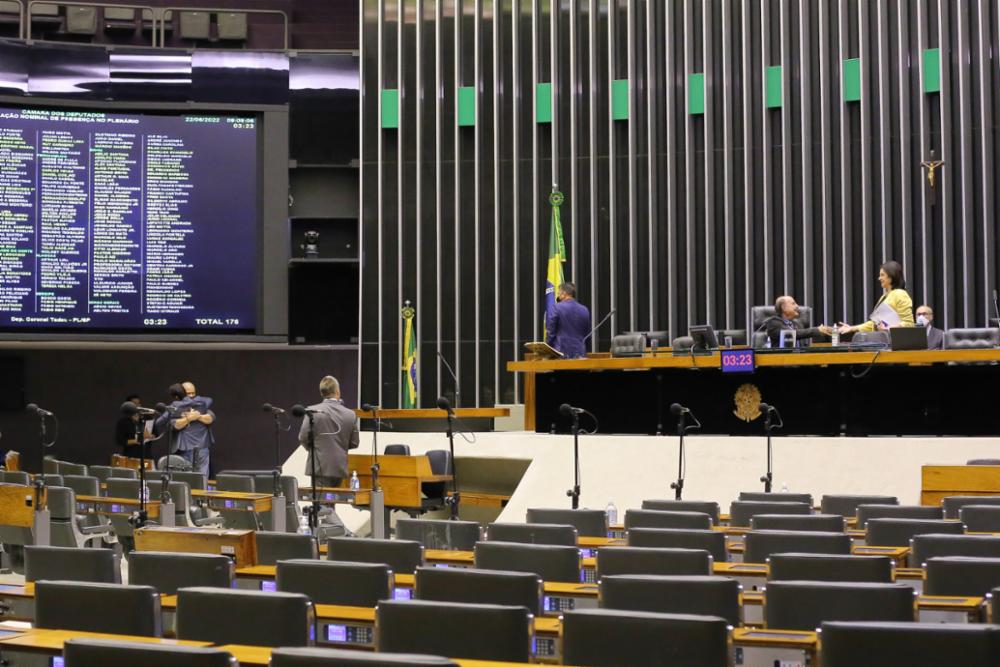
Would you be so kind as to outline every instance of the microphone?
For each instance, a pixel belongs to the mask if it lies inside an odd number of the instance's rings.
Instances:
[[[128,416],[132,416],[136,414],[139,414],[147,416],[151,416],[157,414],[157,411],[153,409],[141,407],[130,401],[126,401],[121,405],[120,410],[122,413]]]
[[[992,294],[993,298],[993,302],[995,314],[999,325],[1000,323],[1000,302],[998,302],[998,290],[994,288]]]
[[[285,410],[275,406],[273,406],[269,403],[264,403],[261,407],[262,411],[267,412],[274,414],[283,414],[286,412]]]
[[[616,313],[616,309],[612,309],[612,310],[608,312],[602,320],[585,336],[583,340],[585,341],[591,337],[612,315]]]
[[[308,414],[315,414],[318,410],[309,409],[304,406],[300,404],[295,404],[297,405],[293,405],[290,411],[292,415],[298,417],[302,417]]]
[[[31,403],[26,406],[26,412],[33,413],[40,417],[49,417],[54,416],[52,412],[40,408],[37,404]]]
[[[564,416],[571,417],[575,417],[585,412],[585,410],[580,408],[574,407],[566,403],[560,405],[559,409],[559,413]]]
[[[686,413],[690,413],[690,409],[683,406],[678,403],[674,403],[670,405],[670,410],[673,415],[678,416]]]
[[[373,405],[369,403],[365,403],[361,405],[361,410],[365,412],[369,412],[374,415],[376,411],[380,409],[380,406],[376,405]]]
[[[172,414],[177,412],[179,408],[167,405],[161,402],[157,402],[154,407],[155,412],[161,414],[167,412]]]
[[[456,403],[459,404],[460,402],[459,380],[455,372],[439,349],[435,352],[452,377],[455,385],[455,391]],[[440,406],[440,399],[439,401],[439,408]]]
[[[759,405],[759,410],[762,412],[768,413],[775,409],[774,408],[774,407],[769,405],[769,404],[762,402]]]
[[[454,417],[454,411],[448,399],[442,396],[438,398],[436,404],[438,408],[447,412],[450,419]]]

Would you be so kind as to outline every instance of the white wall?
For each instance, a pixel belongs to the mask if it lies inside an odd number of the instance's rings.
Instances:
[[[882,494],[897,495],[903,504],[919,503],[922,464],[963,464],[970,458],[1000,457],[1000,438],[832,438],[774,437],[774,491],[779,491],[785,483],[789,491],[812,492],[818,502],[820,495],[832,493]],[[678,437],[597,435],[580,437],[582,489],[581,507],[604,508],[612,500],[622,516],[625,509],[640,507],[642,499],[674,497],[669,485],[677,477]],[[564,494],[573,484],[573,449],[572,436],[511,432],[505,433],[477,433],[473,444],[456,436],[456,456],[531,459],[531,463],[499,521],[524,521],[527,507],[570,507],[570,499]],[[687,467],[684,499],[717,500],[724,511],[741,490],[763,491],[759,478],[766,470],[764,437],[686,437]],[[393,433],[393,442],[408,443],[415,454],[449,447],[445,435]],[[300,447],[285,464],[285,474],[299,474],[300,485],[309,481],[303,474],[306,451]],[[338,511],[352,531],[367,523],[367,513],[342,507]],[[370,452],[372,434],[363,432],[360,452]]]

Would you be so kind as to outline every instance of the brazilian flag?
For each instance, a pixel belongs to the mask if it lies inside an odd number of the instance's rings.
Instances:
[[[401,310],[404,326],[403,362],[402,366],[403,376],[402,409],[412,409],[417,407],[418,403],[417,374],[417,346],[413,323],[415,315],[415,310],[408,300]]]
[[[549,200],[552,207],[550,233],[550,245],[545,288],[546,320],[545,330],[547,331],[549,319],[553,316],[556,303],[556,295],[558,287],[565,282],[562,263],[566,261],[566,252],[560,217],[560,207],[564,200],[564,195],[554,186]]]

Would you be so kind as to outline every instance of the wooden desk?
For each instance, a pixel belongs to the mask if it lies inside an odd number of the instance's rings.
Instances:
[[[84,514],[94,514],[106,516],[131,516],[140,510],[140,503],[138,499],[98,496],[76,495],[77,513]],[[160,517],[160,500],[147,500],[145,504],[148,518],[154,519]]]
[[[34,582],[28,582],[23,585],[7,584],[0,584],[0,621],[19,621],[34,622]]]
[[[269,647],[263,647],[227,644],[218,647],[228,652],[236,658],[240,665],[257,665],[266,666],[270,664],[270,657],[273,649]],[[452,660],[462,667],[526,667],[525,663],[517,663],[460,659]]]
[[[256,565],[257,555],[255,532],[250,530],[180,527],[148,526],[134,531],[136,551],[156,551],[221,554],[229,556],[234,559],[237,568]]]
[[[432,472],[428,456],[379,456],[380,467],[379,476],[380,486],[384,493],[384,500],[386,507],[401,507],[417,509],[421,507],[421,484],[431,482],[447,482],[452,480],[452,475],[437,475]],[[373,456],[360,454],[349,454],[348,470],[357,471],[362,488],[371,488],[371,467],[373,463]]]
[[[69,630],[41,629],[34,628],[9,636],[0,638],[0,651],[8,661],[13,657],[11,664],[19,664],[14,656],[18,654],[28,655],[37,654],[61,656],[66,641],[73,639],[100,639],[135,642],[168,646],[183,646],[204,647],[211,646],[211,642],[182,640],[102,633],[98,633]]]
[[[272,510],[272,494],[195,489],[191,491],[192,497],[207,504],[210,509],[218,511],[223,510],[250,511],[264,513]]]
[[[320,487],[316,489],[317,495],[316,502],[321,505],[330,505],[345,504],[355,506],[366,506],[370,504],[371,489],[361,489],[355,490],[348,487]],[[299,501],[312,503],[312,487],[299,487]]]
[[[34,527],[35,514],[37,509],[46,507],[47,499],[47,487],[43,486],[39,490],[34,487],[17,485],[2,485],[0,489],[0,521],[1,525],[30,529]]]
[[[110,465],[113,467],[121,467],[128,468],[139,471],[141,459],[129,457],[119,454],[112,454]],[[153,470],[153,459],[145,459],[145,470]]]
[[[847,413],[847,434],[894,435],[927,434],[992,435],[996,428],[988,418],[994,372],[977,365],[1000,362],[1000,350],[842,351],[810,351],[794,353],[759,353],[755,355],[756,374],[739,377],[716,375],[710,380],[704,375],[691,382],[690,370],[714,372],[721,368],[720,353],[674,356],[671,350],[661,351],[657,356],[510,361],[506,370],[524,374],[525,430],[547,433],[554,421],[558,429],[568,430],[568,420],[559,420],[557,408],[569,384],[601,422],[603,432],[644,433],[665,432],[673,426],[669,414],[650,414],[636,418],[634,410],[628,410],[628,396],[647,395],[657,405],[668,405],[673,400],[691,406],[710,432],[737,435],[760,432],[759,418],[749,425],[732,416],[734,391],[747,382],[757,387],[766,401],[770,392],[781,393],[798,376],[806,385],[832,387],[829,393],[850,398],[856,381],[841,370],[848,365],[877,366],[886,383],[915,386],[933,385],[966,400],[941,407],[939,396],[908,394],[914,411],[910,415],[935,414],[934,419],[902,419],[896,414],[879,419],[877,411],[859,411],[856,418]],[[845,414],[835,410],[789,421],[785,430],[787,435],[838,435]],[[809,391],[802,391],[802,403],[782,401],[786,414],[802,414],[815,407]],[[790,367],[805,369],[794,377],[782,372]],[[544,384],[536,382],[540,373],[547,373]],[[705,382],[711,382],[710,396],[706,396]],[[924,407],[940,408],[941,416],[937,410],[925,411]],[[864,404],[851,403],[852,410]]]
[[[920,595],[917,600],[918,621],[933,623],[978,623],[984,618],[984,597],[956,596],[938,596]]]
[[[733,647],[738,656],[742,654],[739,664],[750,665],[817,665],[818,638],[816,632],[810,632],[748,628],[734,628],[731,635]]]
[[[921,471],[921,504],[939,506],[943,497],[948,496],[993,496],[1000,495],[1000,466],[933,465],[923,465]]]

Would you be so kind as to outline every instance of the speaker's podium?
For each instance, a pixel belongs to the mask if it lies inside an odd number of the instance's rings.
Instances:
[[[452,480],[452,475],[433,474],[428,456],[387,456],[383,455],[378,457],[379,467],[379,484],[384,493],[384,501],[387,508],[411,509],[416,510],[422,509],[422,484],[432,482],[444,482]],[[357,472],[362,488],[371,488],[371,467],[374,459],[371,455],[349,454],[348,469]]]

